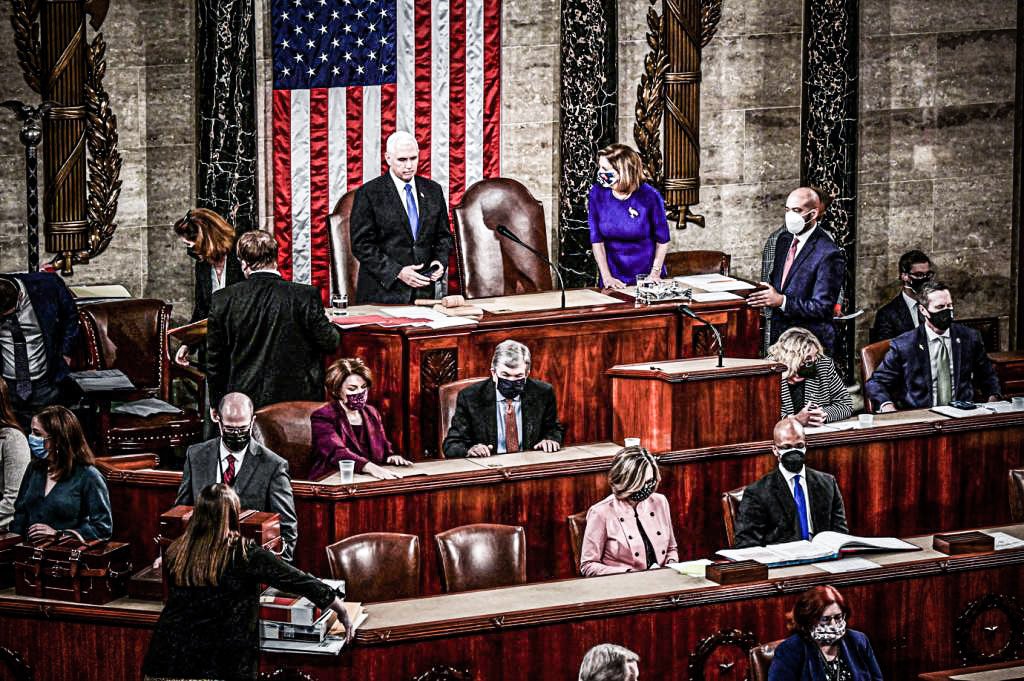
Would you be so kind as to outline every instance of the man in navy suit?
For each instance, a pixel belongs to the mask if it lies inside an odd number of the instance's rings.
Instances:
[[[387,139],[385,158],[390,171],[360,187],[354,198],[350,222],[352,252],[360,264],[355,298],[357,303],[389,303],[408,304],[418,298],[438,298],[452,243],[446,199],[439,184],[417,174],[419,149],[415,138],[407,132],[397,131]]]
[[[985,396],[990,401],[1001,399],[999,383],[978,332],[953,322],[953,301],[947,286],[937,282],[929,282],[923,286],[918,298],[918,312],[925,320],[924,324],[893,339],[888,352],[865,386],[867,395],[879,412],[924,408],[949,404],[951,400],[976,401]],[[982,393],[976,397],[975,384],[980,386]]]
[[[894,338],[919,326],[920,316],[917,311],[917,302],[916,297],[926,283],[932,280],[935,274],[930,260],[926,254],[919,250],[912,250],[902,255],[899,261],[899,276],[902,286],[900,293],[877,311],[869,336],[871,343]]]
[[[824,211],[822,201],[813,188],[801,187],[790,193],[786,203],[786,232],[777,237],[772,254],[773,261],[766,289],[757,291],[748,297],[748,304],[754,307],[772,309],[769,344],[773,344],[785,330],[797,326],[806,328],[816,335],[825,348],[827,354],[831,354],[835,336],[833,320],[843,282],[845,269],[845,256],[829,235],[817,228],[818,219]]]
[[[79,332],[77,308],[63,280],[56,274],[42,272],[38,273],[3,275],[0,279],[0,368],[10,394],[13,408],[20,422],[26,426],[34,414],[46,406],[61,402],[60,386],[69,373],[69,359]]]

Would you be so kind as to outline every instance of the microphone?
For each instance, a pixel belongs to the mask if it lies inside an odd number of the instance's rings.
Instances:
[[[532,253],[537,257],[550,266],[554,273],[560,286],[561,296],[561,309],[566,309],[566,288],[562,277],[558,267],[543,254],[523,241],[503,224],[499,224],[495,227],[495,231],[501,236],[519,245]]]
[[[680,304],[678,309],[683,315],[700,322],[709,327],[714,334],[717,341],[718,349],[718,367],[724,367],[724,347],[722,337],[718,329],[711,323],[697,314],[685,304]]]

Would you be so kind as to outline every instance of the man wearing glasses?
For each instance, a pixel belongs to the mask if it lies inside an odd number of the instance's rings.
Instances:
[[[934,279],[935,273],[930,260],[926,254],[919,250],[912,250],[901,255],[898,266],[901,285],[900,293],[893,299],[878,310],[869,335],[870,342],[873,343],[893,338],[917,328],[921,321],[916,297],[926,283]]]

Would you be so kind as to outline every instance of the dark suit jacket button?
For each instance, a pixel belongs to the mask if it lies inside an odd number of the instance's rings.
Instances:
[[[628,539],[631,540],[634,538],[630,535],[629,537],[628,535]]]
[[[639,557],[639,553],[637,551],[635,554],[635,557]]]
[[[651,517],[654,517],[656,513],[652,512],[650,514]]]
[[[620,516],[620,522],[624,522],[624,518],[621,518]]]
[[[662,551],[663,555],[666,554],[666,550],[664,550]]]
[[[658,531],[655,533],[659,536],[662,534],[660,533],[662,532]]]

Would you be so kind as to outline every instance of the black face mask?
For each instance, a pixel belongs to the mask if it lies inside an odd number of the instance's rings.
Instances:
[[[657,484],[657,480],[653,479],[644,484],[639,490],[629,495],[629,499],[636,502],[640,502],[648,498],[653,494]]]
[[[812,379],[817,377],[817,367],[815,363],[804,364],[799,367],[796,373],[797,376],[806,379]]]
[[[928,313],[928,319],[934,327],[938,329],[942,333],[949,329],[954,319],[952,308]]]
[[[221,426],[221,439],[225,446],[229,451],[237,453],[245,450],[249,445],[251,438],[251,430],[247,428],[241,432],[234,430],[225,431],[223,426]]]
[[[910,274],[908,285],[914,293],[920,293],[924,285],[933,279],[931,275],[920,277],[915,277]]]
[[[497,379],[497,390],[503,397],[509,400],[513,400],[520,396],[525,388],[526,378],[514,380],[499,378]]]
[[[784,469],[791,473],[799,473],[804,465],[806,454],[806,448],[790,448],[779,451],[780,462]]]
[[[194,247],[186,247],[186,253],[192,260],[199,262],[203,259],[195,252]]]

